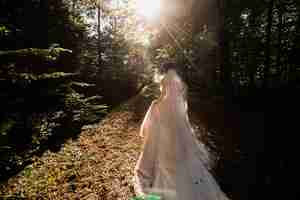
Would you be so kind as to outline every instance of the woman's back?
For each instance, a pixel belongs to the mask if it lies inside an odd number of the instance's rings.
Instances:
[[[138,175],[149,174],[151,180],[147,190],[153,191],[162,195],[167,200],[171,199],[182,200],[211,200],[226,199],[226,197],[222,192],[217,184],[205,166],[201,157],[203,155],[193,134],[192,129],[187,114],[187,105],[182,93],[183,89],[180,80],[177,80],[176,74],[170,74],[169,79],[165,79],[164,87],[161,98],[153,104],[148,111],[149,115],[145,117],[146,125],[142,127],[142,131],[146,132],[147,136],[144,145],[144,151],[141,156],[137,166],[136,173],[137,179],[142,179],[143,177]],[[152,172],[141,173],[144,169]]]

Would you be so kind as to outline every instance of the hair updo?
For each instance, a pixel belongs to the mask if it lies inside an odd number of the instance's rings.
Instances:
[[[177,73],[179,72],[179,68],[178,68],[176,63],[174,62],[167,62],[163,64],[162,64],[160,68],[160,72],[163,74],[165,74],[169,71],[167,70],[171,70],[171,69],[176,71]]]

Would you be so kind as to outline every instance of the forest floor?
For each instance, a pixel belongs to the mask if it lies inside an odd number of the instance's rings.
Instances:
[[[147,92],[142,92],[111,112],[102,120],[98,124],[92,125],[84,126],[80,135],[75,139],[69,139],[58,152],[47,151],[40,157],[36,157],[33,163],[29,165],[17,175],[9,179],[7,183],[0,185],[0,199],[4,198],[49,199],[78,199],[82,200],[86,199],[115,200],[129,200],[134,194],[132,180],[135,165],[141,150],[142,140],[139,136],[139,128],[145,113],[154,96],[143,95]],[[201,129],[194,125],[197,136]]]

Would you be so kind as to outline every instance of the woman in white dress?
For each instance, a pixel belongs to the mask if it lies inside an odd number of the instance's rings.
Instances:
[[[207,168],[207,155],[204,154],[195,137],[188,118],[187,109],[187,88],[185,84],[178,75],[174,69],[169,69],[161,82],[161,95],[158,100],[153,101],[147,112],[141,127],[140,134],[144,139],[143,151],[141,154],[135,169],[134,183],[135,192],[139,195],[143,195],[151,193],[158,194],[164,200],[223,200],[228,198],[222,191],[213,177],[209,172]]]

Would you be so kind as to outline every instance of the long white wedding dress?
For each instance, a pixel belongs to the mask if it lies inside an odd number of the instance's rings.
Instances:
[[[221,200],[228,199],[221,190],[217,183],[207,169],[205,157],[195,137],[188,118],[187,109],[187,103],[184,97],[184,85],[175,71],[169,70],[161,82],[162,90],[162,94],[160,98],[152,103],[147,112],[141,127],[140,133],[144,140],[143,149],[135,169],[135,190],[138,195],[142,195],[150,193],[155,193],[161,196],[163,200]]]

